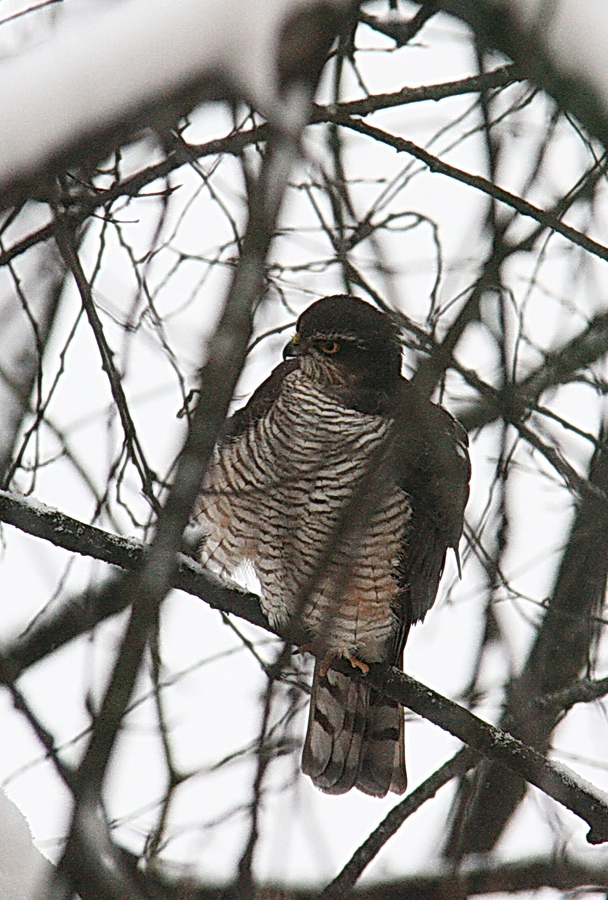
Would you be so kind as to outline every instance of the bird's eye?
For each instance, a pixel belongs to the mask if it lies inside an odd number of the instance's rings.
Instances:
[[[324,341],[319,343],[319,347],[322,352],[327,355],[333,355],[337,353],[340,348],[340,344],[336,341]]]

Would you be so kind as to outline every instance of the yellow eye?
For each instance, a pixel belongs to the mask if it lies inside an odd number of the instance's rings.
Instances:
[[[318,344],[322,352],[328,355],[333,355],[337,353],[340,348],[340,344],[336,341],[325,341]]]

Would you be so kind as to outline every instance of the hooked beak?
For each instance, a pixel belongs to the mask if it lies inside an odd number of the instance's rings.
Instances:
[[[300,335],[297,331],[290,341],[285,345],[283,352],[283,359],[300,356],[301,352],[301,339]]]

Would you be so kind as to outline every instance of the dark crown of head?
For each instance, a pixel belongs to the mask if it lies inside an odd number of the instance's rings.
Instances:
[[[345,342],[354,348],[359,348],[361,352],[360,364],[369,370],[377,370],[376,375],[383,379],[399,378],[402,354],[399,329],[392,317],[360,299],[346,295],[337,295],[323,298],[311,305],[299,318],[297,328],[302,340],[320,338]]]

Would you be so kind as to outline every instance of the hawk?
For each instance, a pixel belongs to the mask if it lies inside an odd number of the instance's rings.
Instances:
[[[284,351],[285,359],[228,421],[198,501],[196,517],[206,534],[201,557],[229,571],[250,560],[261,583],[261,604],[273,628],[287,636],[304,635],[303,643],[316,657],[302,769],[322,791],[340,795],[353,787],[377,797],[406,789],[403,712],[395,702],[377,693],[362,679],[355,680],[331,667],[332,660],[343,656],[365,673],[373,662],[402,666],[404,647],[411,625],[423,619],[435,599],[448,548],[458,553],[470,473],[467,432],[445,410],[423,398],[401,374],[402,359],[400,333],[394,318],[360,299],[334,295],[314,302],[299,318],[295,335]]]

